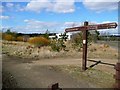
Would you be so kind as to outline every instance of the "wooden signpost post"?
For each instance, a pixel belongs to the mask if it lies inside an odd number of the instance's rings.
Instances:
[[[78,31],[82,31],[83,33],[83,52],[82,65],[82,70],[86,70],[87,69],[86,65],[87,67],[87,34],[88,30],[93,30],[106,29],[112,29],[117,27],[117,23],[111,23],[99,24],[93,25],[89,25],[87,21],[85,23],[84,21],[84,26],[79,27],[67,28],[66,27],[65,32],[71,32]]]

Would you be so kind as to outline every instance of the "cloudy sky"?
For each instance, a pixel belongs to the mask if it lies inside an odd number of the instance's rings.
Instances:
[[[11,2],[7,2],[7,0],[3,2],[2,2],[0,6],[0,11],[1,15],[0,16],[0,20],[2,20],[2,30],[6,30],[6,28],[11,28],[12,32],[13,31],[24,33],[46,33],[44,32],[48,29],[50,32],[54,32],[59,33],[64,32],[64,31],[66,27],[79,26],[83,25],[83,22],[87,20],[88,21],[92,24],[102,23],[111,22],[118,22],[118,5],[117,1],[119,0],[115,0],[110,2],[103,2],[106,0],[95,0],[94,2],[91,0],[70,0],[68,3],[68,0],[32,0],[20,2],[18,2],[11,0]],[[114,30],[109,30],[109,34],[110,33],[118,33],[118,30],[116,29]],[[108,31],[108,30],[106,31],[107,33]]]

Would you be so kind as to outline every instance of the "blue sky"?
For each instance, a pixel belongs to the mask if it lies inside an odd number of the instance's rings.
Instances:
[[[67,0],[59,1],[61,0],[56,0],[53,2],[52,2],[49,0],[41,0],[41,2],[37,0],[36,1],[32,0],[28,2],[2,2],[2,4],[0,8],[1,15],[0,18],[2,21],[2,26],[3,30],[6,30],[6,28],[11,28],[12,32],[13,31],[24,33],[44,33],[47,29],[51,32],[54,32],[59,33],[64,32],[65,28],[75,26],[79,26],[83,25],[83,22],[87,20],[88,22],[89,20],[90,24],[104,23],[109,22],[118,22],[118,11],[117,2],[87,2],[86,0],[79,2],[72,0],[69,3]],[[114,30],[108,30],[104,32],[114,33],[118,33],[118,30],[116,29]]]

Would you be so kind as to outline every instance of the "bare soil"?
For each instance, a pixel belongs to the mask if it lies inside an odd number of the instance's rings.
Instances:
[[[20,88],[48,88],[48,86],[57,82],[58,82],[61,88],[89,88],[94,86],[88,84],[84,81],[85,82],[79,81],[79,82],[71,77],[69,74],[65,73],[62,72],[56,69],[51,66],[52,65],[56,65],[54,64],[49,65],[44,63],[42,64],[40,64],[36,62],[31,62],[33,63],[27,62],[23,62],[19,63],[20,59],[21,58],[9,57],[5,55],[3,55],[3,66],[4,70],[11,72],[12,75],[13,73],[15,80],[16,78],[17,84],[17,86]],[[44,61],[46,61],[45,59]],[[54,60],[53,61],[54,63]],[[56,62],[57,64],[57,61]]]
[[[72,66],[81,66],[81,60],[79,59],[65,59],[61,58],[53,59],[46,59],[38,60],[26,59],[10,56],[3,55],[3,70],[8,71],[13,75],[16,81],[17,85],[17,87],[22,88],[48,88],[48,86],[57,82],[58,82],[61,88],[104,88],[104,85],[103,87],[91,82],[89,82],[89,79],[85,79],[85,77],[80,77],[78,80],[78,77],[76,78],[73,77],[75,76],[67,72],[74,68],[70,68],[68,71],[64,71],[67,69]],[[92,68],[95,69],[100,70],[108,73],[112,75],[113,75],[114,71],[114,67],[110,65],[105,65],[99,64]],[[108,87],[112,87],[111,84],[115,83],[110,81],[109,86],[106,85],[107,89]],[[88,67],[93,64],[95,64],[92,62],[88,62]],[[92,72],[88,70],[86,73],[88,75]],[[98,75],[97,74],[98,72],[94,71],[94,75]],[[112,64],[114,64],[116,63],[111,60],[110,60]],[[98,74],[101,74],[103,77],[102,72]],[[110,79],[105,79],[107,80],[111,80],[111,76]],[[76,71],[82,73],[81,70],[80,71]],[[104,81],[103,85],[105,83]],[[98,76],[94,76],[96,77]],[[102,76],[101,78],[103,78]],[[114,80],[113,78],[112,80]]]

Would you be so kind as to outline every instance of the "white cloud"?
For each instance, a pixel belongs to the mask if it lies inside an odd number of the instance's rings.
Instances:
[[[37,27],[35,26],[39,27],[38,26],[42,28],[46,28],[44,27],[48,28],[56,26],[58,23],[54,22],[44,22],[36,20],[24,20],[24,22],[26,22],[28,26],[32,26],[35,27],[33,26]]]
[[[59,28],[61,24],[56,22],[45,22],[37,20],[32,20],[34,19],[30,20],[26,19],[23,21],[27,24],[23,27],[24,29],[25,30],[21,32],[34,33],[46,33],[44,32],[48,29],[49,30],[51,31],[49,32],[54,31],[58,28]],[[20,32],[22,31],[19,31],[23,29],[20,27],[16,27],[16,31],[17,29],[19,33]]]
[[[25,33],[45,33],[47,29],[51,32],[60,33],[64,32],[65,30],[65,28],[69,27],[73,27],[71,25],[75,24],[73,25],[78,26],[82,25],[81,24],[81,22],[62,22],[64,23],[56,22],[46,22],[37,20],[33,20],[32,18],[32,20],[26,19],[23,21],[27,24],[24,26],[19,26],[18,28],[18,26],[15,28],[14,29],[15,31]]]
[[[119,0],[87,0],[86,1],[87,2],[119,2]],[[86,0],[84,0],[81,1],[85,1]]]
[[[45,33],[47,29],[51,32],[57,33],[61,33],[65,31],[65,28],[72,27],[82,26],[83,24],[83,22],[62,22],[64,23],[56,22],[46,22],[32,19],[28,20],[30,19],[25,19],[24,21],[25,25],[23,26],[17,26],[13,28],[14,31],[24,33]],[[111,33],[109,34],[117,33],[118,32],[118,28],[109,30],[108,29],[104,30],[99,30],[101,34],[102,33]],[[114,21],[106,21],[102,22],[90,22],[91,25],[96,24],[107,23],[112,22],[116,22]]]
[[[28,22],[30,20],[26,19],[25,18],[24,22]]]
[[[117,1],[119,0],[116,0],[113,2],[114,1],[110,2],[110,0],[109,1],[103,0],[93,0],[95,1],[91,0],[84,0],[83,3],[84,6],[89,9],[97,12],[108,11],[117,10],[118,8],[118,2]]]
[[[24,11],[26,9],[24,7],[26,6],[23,6],[17,3],[18,4],[14,3],[7,2],[6,5],[7,10],[10,11],[16,11],[16,12],[20,11]]]
[[[101,23],[111,23],[115,22],[118,23],[118,21],[104,21]]]
[[[0,19],[9,19],[11,17],[7,16],[0,16]]]
[[[15,4],[14,7],[15,10],[16,8],[16,11],[24,11],[25,10],[23,5],[22,7],[20,4],[19,4]]]
[[[74,27],[81,26],[83,24],[80,22],[65,22],[64,25],[66,27]]]
[[[75,11],[75,6],[74,5],[75,1],[73,0],[71,0],[69,3],[68,0],[60,0],[62,1],[58,0],[55,0],[55,2],[50,9],[49,7],[48,10],[53,12],[60,13],[70,13]]]
[[[76,1],[72,0],[69,2],[66,0],[60,0],[62,1],[58,0],[54,0],[53,2],[49,0],[40,0],[42,1],[37,0],[33,0],[27,4],[26,9],[27,10],[31,11],[40,12],[43,10],[50,11],[50,12],[63,13],[69,13],[74,12],[75,8],[74,3]]]
[[[27,10],[38,12],[39,12],[44,9],[48,8],[51,4],[49,0],[40,0],[42,1],[37,0],[33,0],[31,1],[27,4],[26,9]]]
[[[91,10],[98,12],[106,11],[110,11],[118,9],[118,5],[117,4],[118,0],[93,0],[95,1],[91,0],[68,0],[70,1],[66,0],[31,0],[25,7],[19,6],[21,5],[16,5],[12,3],[9,3],[9,2],[5,5],[8,7],[14,7],[14,11],[16,9],[18,11],[25,11],[23,10],[29,11],[40,12],[44,10],[45,11],[53,12],[58,13],[71,13],[75,11],[75,2],[82,2],[85,7]]]
[[[8,3],[7,2],[6,7],[10,8],[14,6],[14,4],[12,3]]]

